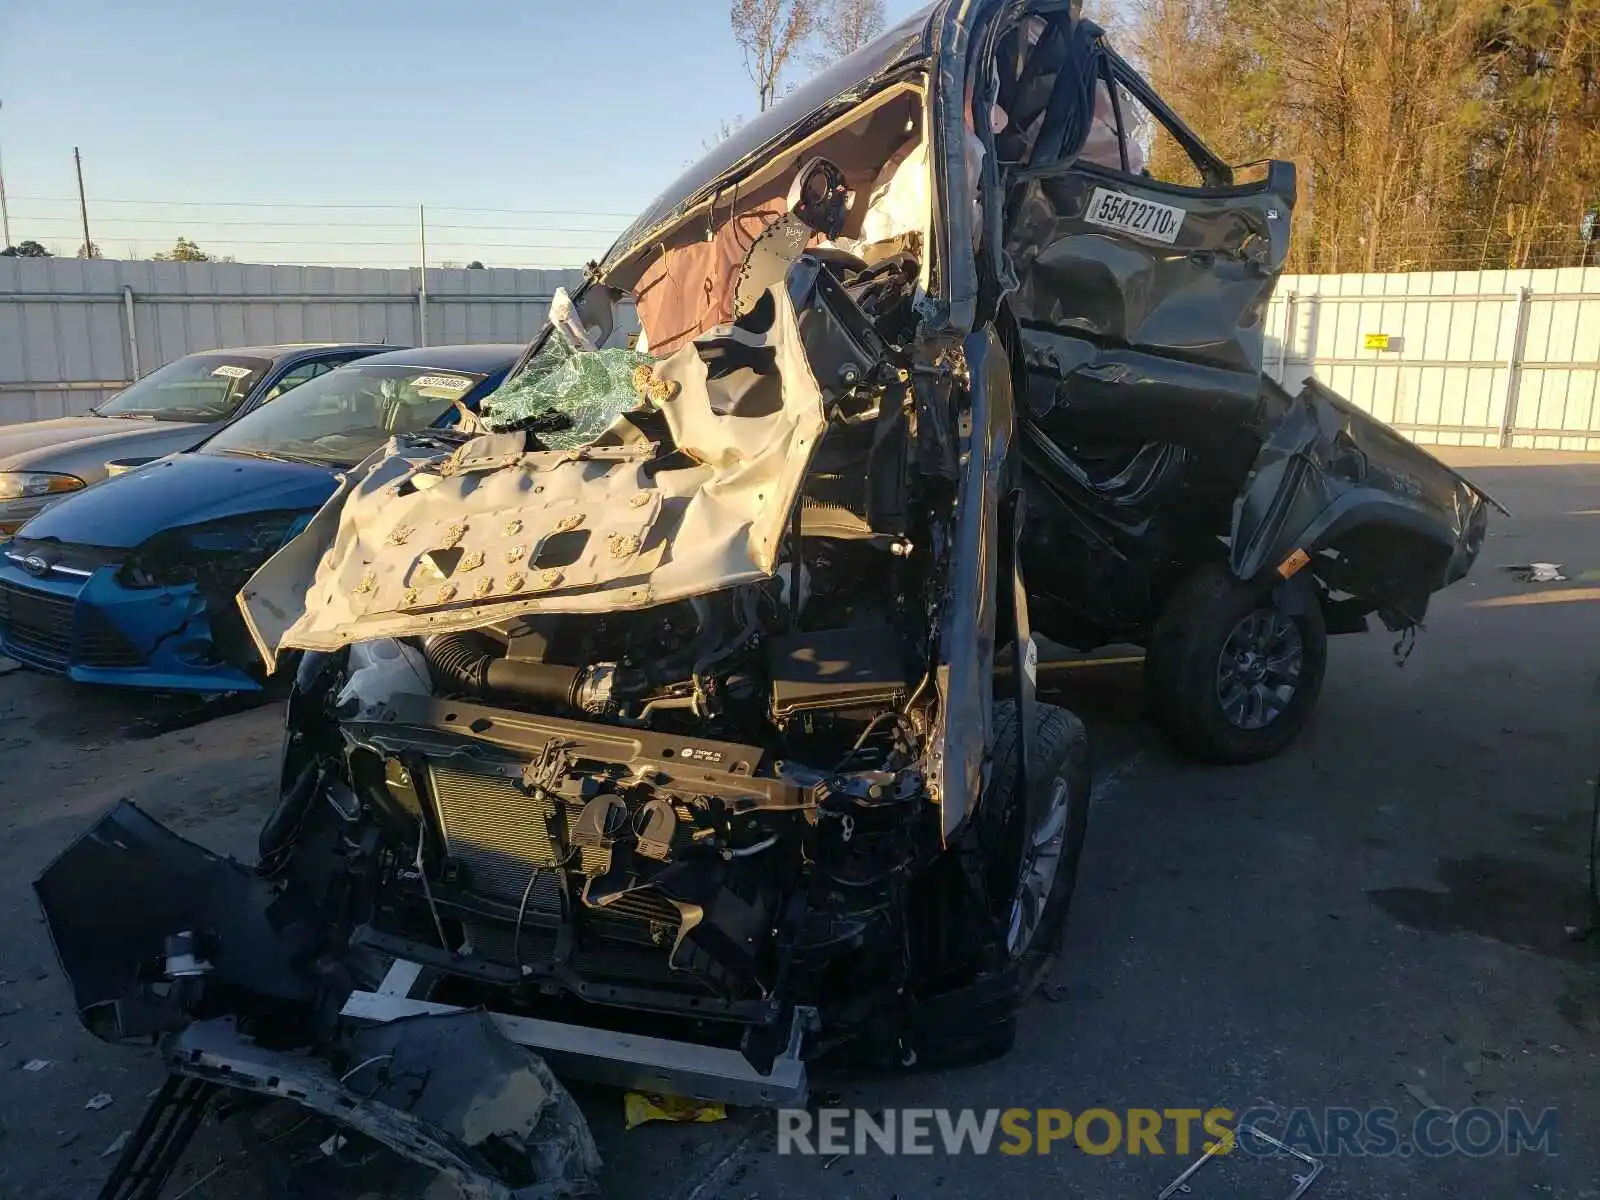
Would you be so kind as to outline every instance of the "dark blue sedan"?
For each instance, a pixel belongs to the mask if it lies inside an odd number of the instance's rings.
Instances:
[[[499,385],[524,347],[518,345],[479,345],[388,352],[331,371],[232,423],[190,452],[176,454],[87,488],[29,521],[0,552],[0,652],[38,669],[83,681],[173,692],[254,691],[262,686],[259,664],[233,600],[256,569],[308,523],[337,487],[337,473],[359,463],[391,437],[451,425]]]

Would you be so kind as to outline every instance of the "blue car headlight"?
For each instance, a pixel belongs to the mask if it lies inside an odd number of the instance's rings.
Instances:
[[[136,549],[126,560],[118,573],[118,582],[129,588],[154,588],[197,584],[207,593],[224,589],[230,598],[262,563],[305,527],[311,515],[303,512],[275,512],[221,520],[163,531]]]

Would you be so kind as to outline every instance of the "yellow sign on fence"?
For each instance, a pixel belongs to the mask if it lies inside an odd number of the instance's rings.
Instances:
[[[1364,350],[1383,351],[1390,349],[1390,335],[1383,333],[1365,333],[1364,338]]]

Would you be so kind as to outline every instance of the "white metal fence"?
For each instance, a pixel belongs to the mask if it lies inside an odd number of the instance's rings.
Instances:
[[[544,319],[556,287],[576,288],[582,272],[532,269],[428,269],[425,292],[418,270],[279,266],[214,263],[0,258],[0,424],[80,414],[139,376],[190,352],[223,347],[301,342],[386,342],[398,346],[527,341]]]
[[[1291,387],[1309,374],[1417,441],[1453,445],[1600,451],[1600,268],[1283,277],[1268,313],[1267,371]]]
[[[216,347],[303,341],[386,341],[397,346],[527,340],[544,319],[556,287],[574,288],[582,277],[577,271],[526,269],[428,269],[425,294],[417,270],[104,261],[0,259],[0,424],[81,413],[132,379],[186,353]],[[1600,268],[1584,269],[1283,277],[1268,312],[1267,371],[1291,387],[1310,374],[1419,442],[1600,451]]]

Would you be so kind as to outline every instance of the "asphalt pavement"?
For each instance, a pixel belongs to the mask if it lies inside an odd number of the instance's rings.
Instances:
[[[1097,782],[1081,881],[1053,984],[1023,1011],[1016,1050],[998,1062],[954,1072],[817,1079],[819,1106],[863,1110],[881,1124],[886,1110],[1009,1111],[1017,1128],[1073,1128],[1042,1153],[1000,1130],[987,1154],[944,1152],[933,1114],[930,1154],[779,1154],[775,1115],[742,1111],[717,1124],[623,1127],[619,1094],[594,1088],[580,1093],[607,1159],[607,1194],[629,1200],[988,1197],[1157,1197],[1200,1152],[1201,1126],[1180,1154],[1173,1111],[1225,1109],[1301,1146],[1326,1138],[1328,1121],[1368,1121],[1357,1136],[1317,1146],[1323,1167],[1305,1194],[1318,1200],[1478,1197],[1600,1198],[1600,948],[1583,938],[1589,806],[1600,749],[1591,735],[1600,691],[1595,632],[1600,600],[1600,458],[1569,455],[1445,452],[1515,513],[1497,520],[1474,575],[1436,599],[1425,630],[1402,666],[1391,633],[1335,638],[1320,710],[1304,740],[1277,760],[1244,769],[1201,768],[1173,756],[1140,720],[1136,661],[1064,671],[1062,698],[1091,722]],[[109,1163],[100,1154],[132,1123],[160,1072],[149,1053],[100,1045],[79,1029],[32,903],[28,881],[96,812],[129,795],[198,840],[242,854],[271,795],[278,714],[264,709],[149,739],[126,737],[142,705],[22,673],[0,678],[0,1197],[90,1196]],[[1236,1152],[1208,1163],[1189,1182],[1191,1200],[1283,1200],[1310,1171],[1299,1159]],[[168,1195],[245,1195],[223,1144],[201,1141]],[[1548,1139],[1515,1155],[1487,1135],[1517,1120]],[[1533,561],[1561,563],[1564,582],[1526,584],[1501,568]],[[1130,1110],[1158,1114],[1160,1131],[1129,1145]],[[113,1104],[85,1108],[102,1091]]]

